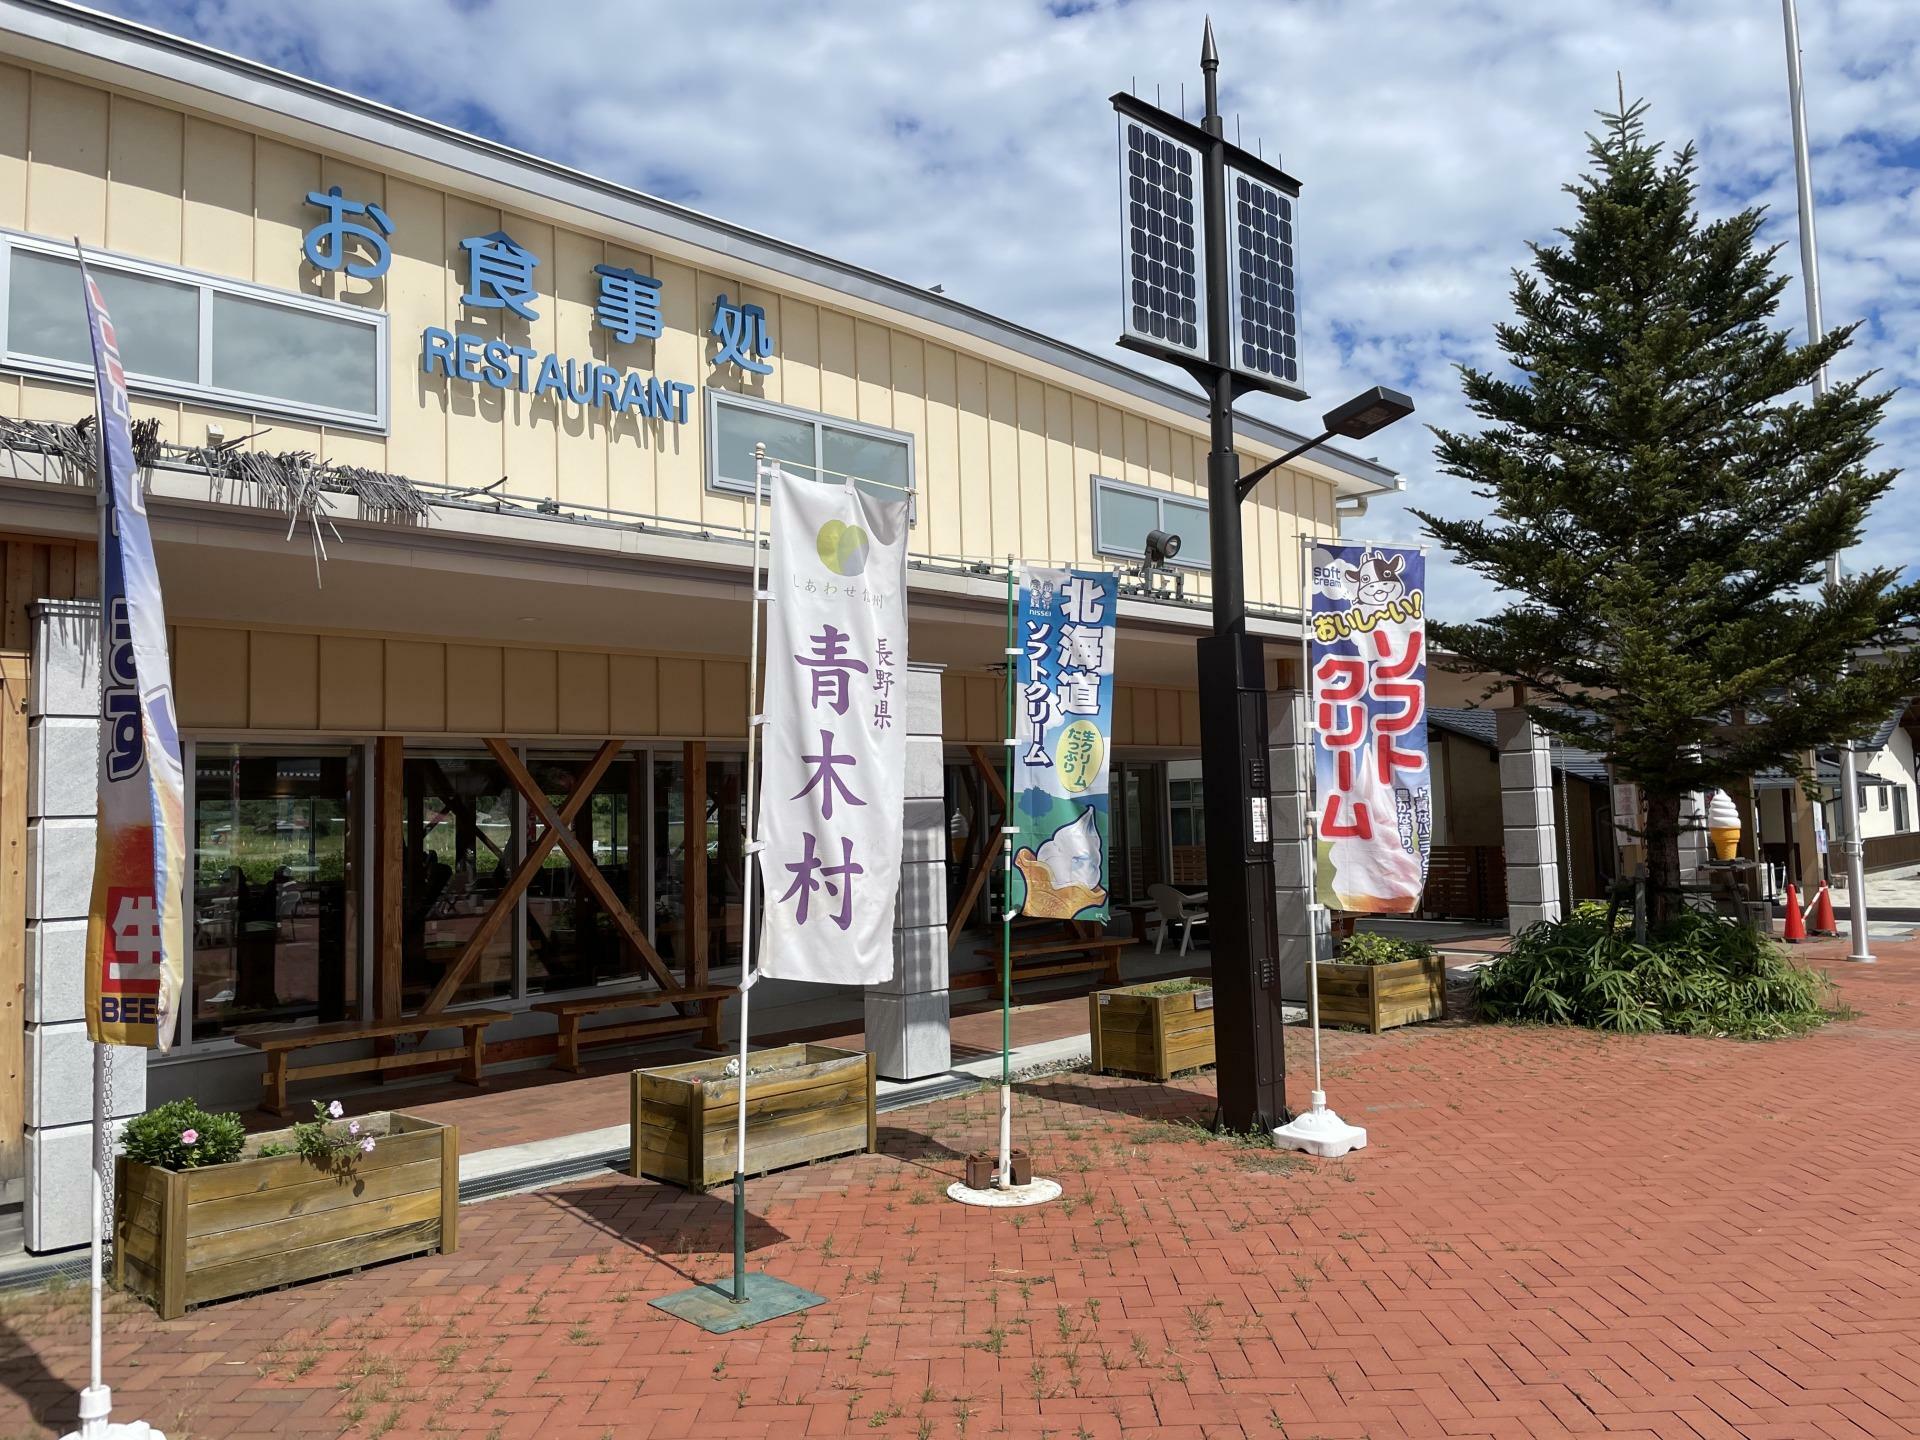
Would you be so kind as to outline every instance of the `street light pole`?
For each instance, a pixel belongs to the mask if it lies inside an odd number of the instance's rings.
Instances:
[[[1377,387],[1327,413],[1325,433],[1243,478],[1234,440],[1234,403],[1254,388],[1295,401],[1308,398],[1298,383],[1294,230],[1299,183],[1276,164],[1227,141],[1219,100],[1219,55],[1209,19],[1201,50],[1204,114],[1200,125],[1122,93],[1111,97],[1122,122],[1122,180],[1127,298],[1122,345],[1183,367],[1202,387],[1208,399],[1210,441],[1207,464],[1212,630],[1197,646],[1209,917],[1217,1036],[1219,1122],[1234,1131],[1273,1130],[1287,1120],[1275,865],[1271,827],[1270,726],[1264,645],[1247,627],[1240,504],[1262,475],[1336,434],[1359,439],[1412,411],[1408,397]],[[1198,205],[1191,183],[1198,170]]]
[[[1809,343],[1816,343],[1826,334],[1822,319],[1814,202],[1805,111],[1801,53],[1795,0],[1782,0],[1796,176],[1800,246]],[[1868,943],[1868,921],[1855,754],[1850,741],[1841,744],[1839,811],[1842,833],[1837,840],[1846,865],[1851,961],[1874,962]],[[1838,551],[1827,558],[1826,575],[1828,585],[1837,585],[1841,578],[1841,560]],[[1814,376],[1812,388],[1816,403],[1828,392],[1827,373],[1823,364]]]

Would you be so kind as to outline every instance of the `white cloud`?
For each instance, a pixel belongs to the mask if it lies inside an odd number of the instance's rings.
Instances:
[[[1201,7],[1156,0],[1101,4],[1063,20],[1042,3],[772,4],[722,0],[678,8],[583,0],[557,7],[462,0],[337,0],[324,7],[258,6],[246,0],[117,0],[109,8],[516,145],[920,284],[1095,349],[1108,349],[1117,330],[1114,124],[1105,96],[1130,84],[1196,111]],[[1560,187],[1585,165],[1585,132],[1616,89],[1651,100],[1654,134],[1699,143],[1703,202],[1713,214],[1765,202],[1784,266],[1798,271],[1784,50],[1777,8],[1747,0],[1432,0],[1215,0],[1226,110],[1303,180],[1303,282],[1312,406],[1255,401],[1253,409],[1304,430],[1323,407],[1377,381],[1409,390],[1428,423],[1466,425],[1452,366],[1493,363],[1491,324],[1507,316],[1508,271],[1571,213]],[[1907,0],[1833,0],[1801,7],[1828,324],[1871,317],[1842,370],[1876,369],[1901,387],[1882,435],[1888,464],[1907,462],[1920,437],[1920,126],[1920,15]],[[1478,508],[1463,486],[1433,471],[1427,433],[1410,421],[1361,447],[1406,472],[1411,502],[1452,515]],[[1904,564],[1920,536],[1920,481],[1902,479],[1852,562]],[[1439,579],[1439,610],[1478,611],[1488,597],[1476,578],[1453,569]],[[1409,537],[1417,527],[1391,504],[1374,506],[1369,531]],[[1799,323],[1803,304],[1797,282],[1783,299],[1782,320]]]

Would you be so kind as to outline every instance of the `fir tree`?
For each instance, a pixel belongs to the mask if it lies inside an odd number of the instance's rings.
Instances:
[[[1495,328],[1513,378],[1462,367],[1465,401],[1487,427],[1472,435],[1436,430],[1438,463],[1492,505],[1487,519],[1448,520],[1416,511],[1436,540],[1515,599],[1480,623],[1431,625],[1432,639],[1473,669],[1524,683],[1542,728],[1603,755],[1643,792],[1653,919],[1664,922],[1677,907],[1683,797],[1777,766],[1807,782],[1806,751],[1863,737],[1920,685],[1920,654],[1900,634],[1920,616],[1920,587],[1883,568],[1824,583],[1826,557],[1852,544],[1897,472],[1868,466],[1887,394],[1867,392],[1871,374],[1841,381],[1815,403],[1809,384],[1848,347],[1853,325],[1793,347],[1773,321],[1786,279],[1772,268],[1777,249],[1756,246],[1760,209],[1705,224],[1697,214],[1693,147],[1666,158],[1644,135],[1644,101],[1610,114],[1589,148],[1594,171],[1570,186],[1578,220],[1513,276],[1515,321]]]

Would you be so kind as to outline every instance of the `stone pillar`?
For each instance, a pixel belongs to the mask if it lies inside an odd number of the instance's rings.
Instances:
[[[1495,710],[1498,745],[1510,933],[1517,933],[1534,923],[1561,917],[1560,887],[1556,851],[1554,801],[1548,739],[1523,709]]]
[[[28,701],[29,743],[26,933],[25,1137],[27,1166],[24,1212],[26,1247],[35,1252],[77,1247],[90,1241],[92,1053],[84,1022],[86,931],[94,862],[99,696],[99,605],[94,601],[41,601],[32,607],[32,670]],[[113,1115],[119,1120],[145,1109],[146,1052],[113,1046]]]
[[[880,1076],[899,1082],[947,1072],[951,1067],[946,867],[948,835],[944,788],[941,685],[943,666],[910,662],[905,673],[906,776],[902,864],[894,940],[896,965],[890,981],[868,988],[865,997],[865,1034]]]
[[[1309,962],[1330,956],[1329,914],[1313,908],[1316,868],[1310,822],[1310,786],[1312,754],[1307,731],[1307,696],[1303,690],[1285,688],[1269,694],[1270,720],[1271,830],[1276,892],[1278,962],[1282,997],[1288,1003],[1309,1004]]]

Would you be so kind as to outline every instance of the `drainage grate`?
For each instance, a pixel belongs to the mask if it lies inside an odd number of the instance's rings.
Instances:
[[[90,1257],[86,1251],[74,1254],[50,1256],[42,1258],[28,1257],[0,1272],[0,1294],[44,1289],[57,1280],[63,1280],[71,1284],[84,1285],[88,1282]]]
[[[459,1201],[464,1204],[565,1183],[624,1168],[629,1161],[630,1149],[624,1145],[617,1148],[534,1165],[468,1181],[462,1181],[459,1190]]]

